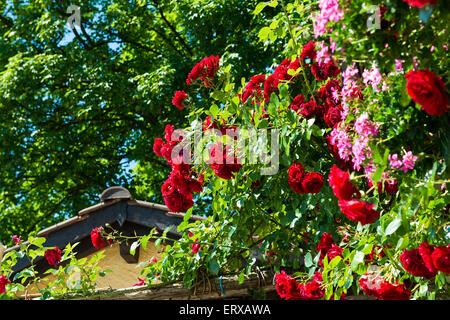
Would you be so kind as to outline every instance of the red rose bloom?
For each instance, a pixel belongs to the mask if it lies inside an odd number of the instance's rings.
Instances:
[[[379,193],[396,194],[398,190],[398,184],[396,180],[394,179],[388,179],[390,180],[385,180],[382,182],[378,182],[377,186],[378,190]],[[371,183],[369,183],[369,186],[371,186]]]
[[[305,299],[310,300],[317,300],[321,299],[324,295],[326,291],[322,288],[320,283],[315,280],[312,281],[304,285],[304,293]]]
[[[156,138],[153,146],[153,150],[157,156],[162,157],[161,149],[164,143],[162,138]]]
[[[315,63],[311,65],[311,72],[315,77],[317,81],[322,81],[327,79],[330,78],[336,77],[340,73],[340,69],[335,65],[333,61],[331,61],[327,63],[320,63],[322,64]]]
[[[386,281],[385,281],[380,284],[378,289],[376,290],[377,294],[377,297],[382,300],[409,300],[411,292],[411,291],[406,288],[404,284],[392,284]]]
[[[309,62],[312,63],[316,58],[315,44],[312,40],[307,43],[307,44],[303,46],[301,54],[301,58],[303,63],[305,63],[306,58],[308,58],[312,61]]]
[[[263,87],[266,79],[266,75],[258,75],[252,77],[249,82],[244,88],[242,93],[243,94],[238,96],[240,97],[242,102],[246,102],[248,98],[255,98],[257,102],[261,101],[263,98]]]
[[[420,255],[427,269],[432,273],[436,272],[437,271],[433,263],[432,258],[431,256],[435,248],[431,245],[429,244],[425,241],[426,242],[421,243],[418,249]]]
[[[305,171],[303,167],[300,163],[295,163],[290,166],[290,167],[288,171],[289,178],[288,179],[288,183],[290,186],[294,191],[295,192],[300,194],[304,193],[302,186],[303,175],[304,176],[305,175]]]
[[[374,274],[366,273],[360,278],[359,283],[361,288],[367,295],[372,296],[378,299],[385,300],[409,300],[411,292],[406,288],[405,284],[397,284],[399,283],[392,284],[384,280],[380,277]]]
[[[211,167],[216,175],[221,178],[228,180],[234,178],[235,173],[239,172],[242,165],[238,163],[238,158],[234,155],[234,151],[232,147],[228,145],[223,146],[223,144],[219,142],[220,143],[213,144],[210,149],[210,163]]]
[[[176,91],[175,95],[172,101],[172,102],[178,109],[182,110],[184,107],[184,102],[188,97],[188,95],[183,91]]]
[[[335,127],[333,126],[342,120],[341,113],[341,107],[339,106],[335,106],[337,107],[332,107],[328,109],[324,116],[324,120],[329,127]]]
[[[10,283],[7,278],[3,275],[0,275],[0,294],[5,293],[6,293],[6,285]]]
[[[331,248],[334,242],[331,234],[324,232],[321,237],[319,244],[316,247],[316,248],[321,254],[320,260],[321,258],[321,261],[326,254]]]
[[[318,193],[323,186],[324,182],[324,178],[322,174],[315,172],[307,172],[303,177],[302,184],[302,188],[304,192],[305,193],[309,193],[313,194]]]
[[[405,270],[412,274],[412,275],[420,277],[431,278],[435,276],[437,272],[430,272],[426,266],[420,254],[418,249],[406,250],[406,248],[400,256],[400,260]]]
[[[192,195],[183,195],[179,193],[179,192],[175,190],[172,194],[165,196],[164,197],[164,201],[169,210],[173,212],[181,212],[186,210],[192,207],[193,205]]]
[[[281,64],[276,67],[273,74],[273,77],[279,81],[280,80],[290,80],[294,77],[290,75],[289,76],[288,71],[291,69],[295,71],[299,68],[300,68],[300,63],[298,58],[291,63],[291,59],[287,59],[283,60]]]
[[[201,249],[201,245],[198,243],[198,239],[196,239],[192,245],[191,243],[192,254],[197,254],[200,249]]]
[[[380,216],[379,212],[372,208],[376,205],[357,200],[339,200],[338,204],[342,212],[348,219],[359,222],[363,225],[369,224],[374,222]]]
[[[316,110],[317,106],[316,102],[313,100],[311,100],[307,102],[300,105],[298,114],[299,113],[302,115],[307,119],[311,118],[312,116],[316,114]]]
[[[47,259],[49,265],[51,265],[56,266],[61,260],[62,253],[60,249],[56,246],[54,247],[56,248],[46,250],[45,254],[45,258]]]
[[[335,244],[332,244],[331,248],[329,249],[327,253],[329,263],[330,262],[334,259],[334,258],[338,256],[342,256],[342,253],[344,249]]]
[[[438,270],[448,274],[450,274],[450,245],[446,246],[440,246],[435,249],[431,255],[434,267]]]
[[[294,110],[297,114],[300,109],[300,105],[304,103],[305,103],[305,99],[303,95],[297,95],[290,104],[289,109]]]
[[[359,284],[364,293],[366,293],[368,296],[372,296],[378,298],[378,295],[377,290],[383,280],[382,278],[374,274],[369,273],[367,272],[358,280]]]
[[[407,92],[415,102],[422,106],[424,111],[431,115],[440,116],[448,111],[448,98],[444,83],[441,78],[437,76],[430,70],[425,70],[413,71],[413,70],[404,76],[407,80]]]
[[[427,4],[433,5],[437,3],[438,0],[403,0],[403,1],[408,3],[411,6],[418,7],[420,8]]]
[[[216,72],[219,68],[219,60],[220,62],[219,56],[214,57],[213,55],[209,57],[205,57],[202,61],[195,65],[189,74],[186,81],[188,85],[191,85],[200,78],[204,85],[207,87],[211,86],[214,76]]]
[[[101,227],[100,227],[93,229],[91,232],[91,239],[92,243],[96,249],[102,249],[105,247],[106,243],[106,241],[102,238],[101,233],[101,231],[104,229]]]
[[[334,164],[330,171],[329,177],[329,183],[334,193],[339,200],[350,200],[355,197],[359,197],[359,193],[356,187],[351,183],[350,178],[350,174],[347,172],[340,169]]]
[[[291,300],[299,300],[303,298],[303,288],[296,280],[292,278],[283,271],[280,273],[275,275],[276,286],[276,290],[278,294],[282,299]]]
[[[264,98],[266,103],[268,103],[270,101],[270,97],[272,93],[277,91],[278,89],[278,85],[280,82],[278,78],[274,75],[270,75],[267,79],[264,84]]]

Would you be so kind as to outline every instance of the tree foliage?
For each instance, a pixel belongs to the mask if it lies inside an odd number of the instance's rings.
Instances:
[[[0,215],[1,241],[11,244],[11,234],[25,234],[43,228],[72,216],[82,209],[98,201],[98,196],[107,186],[120,185],[128,188],[137,199],[161,202],[160,185],[169,167],[151,152],[151,143],[169,119],[175,124],[183,122],[185,114],[174,108],[171,102],[175,90],[183,84],[188,73],[197,60],[212,53],[219,54],[232,65],[234,75],[239,78],[253,70],[261,71],[268,66],[281,48],[279,44],[262,49],[254,36],[265,19],[255,19],[251,14],[255,1],[61,1],[41,0],[37,1],[0,1],[0,116],[1,128],[0,161],[2,165],[0,176]],[[71,5],[79,5],[82,25],[71,30],[67,21],[70,15],[66,9]],[[200,107],[204,103],[204,91],[194,98]],[[134,173],[128,170],[130,166],[136,166]],[[265,14],[268,18],[274,15],[273,11]]]

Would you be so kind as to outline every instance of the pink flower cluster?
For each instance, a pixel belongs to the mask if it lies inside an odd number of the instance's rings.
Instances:
[[[320,13],[316,18],[315,22],[313,23],[315,38],[317,38],[322,35],[326,32],[326,24],[330,21],[338,22],[342,19],[344,14],[342,9],[339,8],[339,0],[319,0],[318,4],[320,9]]]
[[[366,86],[371,85],[373,90],[380,92],[381,90],[379,87],[382,81],[382,77],[378,68],[375,64],[375,62],[374,61],[370,70],[365,69],[362,76],[363,76],[363,80],[366,85]]]
[[[334,127],[330,135],[331,139],[331,143],[337,147],[338,153],[340,158],[345,161],[352,161],[354,170],[361,170],[363,164],[366,160],[370,160],[372,156],[372,151],[369,145],[370,138],[376,136],[378,131],[378,125],[368,119],[368,114],[363,112],[357,119],[354,124],[353,130],[359,135],[355,138],[350,136],[348,130],[350,129],[346,126],[338,125]]]
[[[392,169],[400,169],[404,171],[405,173],[409,170],[413,169],[414,168],[414,164],[417,159],[417,156],[413,156],[412,152],[408,150],[403,156],[401,160],[398,158],[398,154],[390,154],[388,157],[389,162]]]

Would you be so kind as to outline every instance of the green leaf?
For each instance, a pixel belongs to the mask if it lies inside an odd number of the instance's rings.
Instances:
[[[265,41],[268,37],[270,32],[271,32],[271,29],[268,27],[264,27],[259,31],[258,36],[261,41]]]
[[[141,237],[140,241],[141,243],[142,249],[145,250],[146,250],[148,241],[149,241],[150,236],[149,235]]]
[[[384,233],[387,236],[393,234],[400,226],[403,220],[396,218],[388,225]]]
[[[337,257],[334,257],[332,261],[329,264],[329,268],[332,269],[337,266],[342,259],[340,256],[335,256]]]
[[[305,262],[304,260],[305,266],[305,267],[309,268],[310,267],[313,265],[312,256],[310,252],[308,252],[305,256]]]
[[[379,166],[376,170],[372,177],[372,179],[375,184],[379,182],[378,181],[381,179],[382,173],[383,173],[385,168],[383,166]]]
[[[219,109],[217,105],[215,104],[213,104],[210,108],[209,110],[211,115],[212,115],[214,119],[217,119],[217,116],[219,112]]]
[[[243,271],[239,274],[238,280],[239,284],[243,284],[245,279],[245,275]]]
[[[262,2],[258,3],[253,13],[254,15],[258,15],[268,4],[269,6],[269,2]]]
[[[130,252],[134,257],[137,248],[139,247],[140,243],[139,241],[134,241],[136,242],[133,242],[130,248]]]
[[[352,270],[356,269],[356,268],[359,264],[363,263],[364,259],[364,253],[360,251],[356,251],[356,252],[352,260],[351,265]]]

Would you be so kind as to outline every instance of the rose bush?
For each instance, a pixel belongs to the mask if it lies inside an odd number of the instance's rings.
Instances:
[[[162,262],[143,268],[150,283],[157,270],[162,280],[183,279],[187,285],[195,285],[204,271],[211,274],[239,270],[242,276],[260,265],[273,268],[280,297],[286,299],[339,299],[347,295],[363,293],[378,299],[434,299],[448,294],[447,264],[449,235],[448,202],[448,93],[446,88],[448,51],[444,21],[449,10],[440,2],[387,1],[383,4],[321,0],[284,3],[273,1],[261,3],[255,8],[255,15],[271,5],[281,11],[258,35],[264,46],[282,40],[287,44],[279,63],[266,74],[249,75],[249,81],[242,80],[238,86],[229,74],[231,66],[220,64],[203,85],[211,90],[211,106],[209,110],[199,110],[192,106],[186,121],[192,125],[185,129],[193,135],[195,124],[207,122],[202,130],[235,127],[242,129],[276,129],[280,131],[279,142],[280,168],[275,175],[260,174],[262,165],[244,161],[231,172],[221,173],[211,165],[197,163],[191,166],[192,173],[202,174],[204,188],[197,197],[210,198],[213,214],[203,223],[188,224],[187,220],[178,228],[195,234],[195,244],[190,237],[184,237],[166,252]],[[432,9],[430,21],[423,21],[423,11]],[[174,258],[182,252],[190,252],[186,261]],[[365,280],[369,272],[377,281],[368,285]],[[202,139],[200,146],[206,150],[217,142],[205,143]],[[244,146],[240,154],[249,155],[252,147]],[[269,147],[260,154],[267,160],[271,151]],[[191,252],[190,248],[201,245],[203,250]],[[262,258],[257,260],[253,252],[262,252]],[[187,217],[195,211],[195,205],[187,211]],[[234,157],[229,166],[237,165]],[[439,267],[433,262],[433,253]]]

